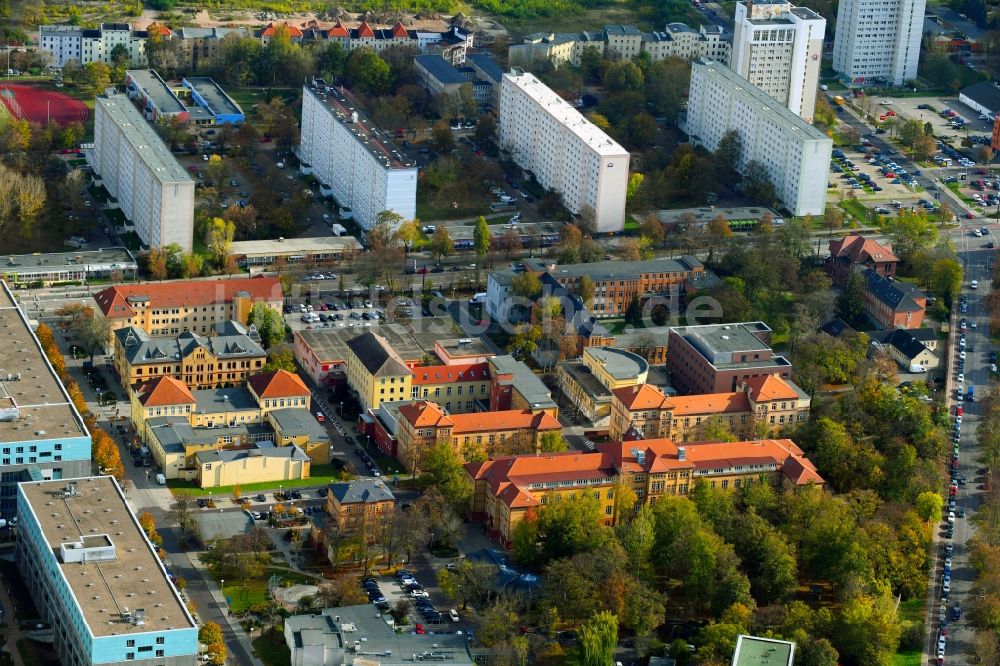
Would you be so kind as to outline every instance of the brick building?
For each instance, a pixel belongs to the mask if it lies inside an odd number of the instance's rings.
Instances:
[[[918,328],[922,326],[927,300],[926,294],[918,289],[913,284],[895,281],[878,273],[872,269],[865,269],[863,274],[865,281],[863,295],[865,312],[880,329],[907,328]]]
[[[669,333],[667,367],[671,374],[674,387],[680,392],[688,394],[700,394],[734,392],[739,384],[757,377],[775,375],[783,379],[791,379],[792,365],[784,356],[775,355],[770,346],[771,330],[765,323],[750,322],[677,327],[671,327]]]
[[[829,241],[829,255],[826,260],[826,268],[833,280],[834,284],[841,285],[846,284],[852,270],[857,266],[872,270],[885,277],[895,277],[897,267],[899,259],[890,248],[864,236],[855,233],[845,237]]]

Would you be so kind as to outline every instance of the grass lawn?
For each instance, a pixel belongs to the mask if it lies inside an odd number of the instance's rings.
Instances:
[[[426,202],[418,202],[416,206],[417,218],[426,223],[427,222],[474,217],[490,213],[489,207],[485,204],[455,208],[448,206],[439,206]]]
[[[266,102],[268,90],[267,88],[230,88],[226,91],[231,98],[239,104],[248,120],[252,120],[258,117],[257,110],[253,107],[257,104]],[[299,93],[299,89],[291,88],[270,88],[271,97],[279,97],[283,99],[287,102],[296,98]]]
[[[263,576],[259,578],[248,580],[245,586],[237,581],[228,581],[222,591],[230,601],[230,609],[235,613],[239,613],[257,604],[262,603],[266,600],[268,589],[268,581],[272,575],[278,575],[282,581],[287,581],[293,584],[309,584],[316,583],[317,579],[292,572],[279,569],[266,569]]]
[[[921,662],[921,652],[918,650],[911,650],[906,652],[900,653],[893,655],[894,662],[894,666],[920,666]]]
[[[841,208],[846,212],[859,220],[864,221],[868,219],[868,209],[865,205],[858,201],[853,199],[846,199],[840,203]]]
[[[331,464],[324,465],[312,465],[311,470],[311,477],[304,479],[288,480],[279,482],[273,481],[240,485],[241,493],[245,495],[259,491],[276,489],[280,486],[284,489],[324,485],[341,480],[341,465]],[[203,489],[197,486],[197,482],[175,479],[168,481],[168,487],[174,495],[184,495],[192,497],[207,497],[210,490],[214,497],[230,497],[235,486],[228,486]]]
[[[291,666],[290,654],[285,644],[282,628],[270,629],[270,630],[261,636],[252,641],[254,649],[255,656],[261,660],[265,666]]]
[[[918,621],[922,621],[925,604],[925,599],[921,598],[916,598],[899,604],[898,613],[901,620]]]
[[[618,0],[614,3],[605,7],[568,12],[559,12],[551,16],[520,19],[506,16],[494,17],[499,22],[503,24],[510,34],[512,44],[519,43],[523,36],[537,31],[552,32],[576,32],[584,30],[595,30],[604,25],[635,25],[642,30],[664,29],[641,19],[632,4],[626,0]]]
[[[634,233],[638,231],[640,226],[640,221],[636,220],[634,216],[630,215],[625,218],[624,223],[624,233]]]

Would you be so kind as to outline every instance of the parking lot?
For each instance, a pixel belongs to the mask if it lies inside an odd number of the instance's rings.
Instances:
[[[455,629],[461,618],[458,613],[442,595],[436,586],[424,585],[432,581],[418,581],[413,571],[402,569],[392,576],[366,576],[360,581],[371,602],[380,610],[385,611],[398,607],[399,602],[404,599],[411,604],[408,625],[421,633],[425,625],[430,630],[439,632],[443,629]]]
[[[857,198],[874,201],[878,205],[884,205],[891,201],[898,201],[904,206],[912,205],[918,186],[913,178],[921,173],[909,174],[894,162],[891,155],[880,156],[864,154],[856,150],[841,149],[833,151],[830,181],[834,190],[846,197],[852,191]]]
[[[928,122],[932,124],[934,135],[939,138],[951,138],[956,144],[964,137],[965,131],[956,129],[948,124],[954,119],[943,117],[939,114],[947,109],[955,111],[956,117],[963,120],[970,134],[988,134],[992,132],[992,121],[979,120],[979,113],[959,102],[957,98],[935,97],[910,97],[908,98],[889,98],[890,106],[886,107],[880,105],[880,109],[888,108],[894,110],[901,118],[919,120],[922,124]]]

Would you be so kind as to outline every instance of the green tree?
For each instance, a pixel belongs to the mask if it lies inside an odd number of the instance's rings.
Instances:
[[[247,326],[253,325],[256,329],[263,346],[266,350],[285,339],[285,325],[281,315],[278,311],[264,303],[258,302],[253,305],[248,315]]]
[[[621,60],[608,65],[604,72],[603,82],[607,92],[611,94],[625,92],[643,90],[644,82],[644,76],[640,67],[630,60]]]
[[[951,303],[956,295],[961,291],[963,276],[961,264],[954,258],[944,258],[936,261],[933,265],[931,279],[929,284],[931,292],[936,296],[943,299],[947,304]]]
[[[886,222],[885,231],[892,241],[893,251],[904,261],[908,261],[920,251],[933,245],[938,237],[938,232],[927,215],[921,212],[915,212],[904,209]]]
[[[496,131],[496,119],[491,113],[485,113],[478,120],[474,134],[475,140],[480,143],[485,143],[493,137]]]
[[[840,663],[839,658],[839,654],[827,638],[821,638],[801,641],[798,642],[795,658],[795,662],[796,666],[836,666]]]
[[[550,431],[544,433],[539,437],[538,450],[543,453],[562,452],[568,450],[568,444],[565,439],[559,431]]]
[[[336,41],[331,40],[324,46],[314,48],[315,62],[315,71],[328,81],[335,81],[340,80],[344,73],[347,60],[347,54],[342,44]]]
[[[931,491],[926,491],[917,496],[915,503],[916,511],[920,518],[929,524],[935,524],[940,522],[942,518],[942,510],[945,502],[939,493]]]
[[[762,205],[772,205],[776,198],[776,189],[765,166],[756,160],[751,160],[746,165],[744,169],[742,186],[744,194],[753,201]]]
[[[726,442],[734,442],[739,440],[730,429],[727,423],[719,416],[708,418],[704,421],[698,433],[698,440],[703,441]]]
[[[86,87],[95,93],[99,93],[109,86],[111,81],[111,70],[108,64],[101,61],[95,61],[86,64],[83,68],[83,77]]]
[[[894,663],[893,657],[898,647],[901,635],[901,625],[896,609],[895,600],[888,590],[880,590],[873,593],[853,592],[846,598],[837,619],[833,642],[845,664],[887,666]]]
[[[428,449],[423,456],[419,466],[430,485],[436,487],[444,498],[456,511],[464,512],[466,503],[471,495],[472,491],[472,484],[463,466],[463,461],[454,449],[450,441],[443,441]]]
[[[542,292],[542,285],[540,280],[536,274],[526,271],[524,271],[513,277],[511,281],[511,292],[516,296],[532,301],[538,298]]]
[[[454,146],[454,136],[450,126],[446,120],[438,120],[432,127],[431,143],[436,151],[443,153],[450,151]]]
[[[218,217],[212,217],[206,225],[205,238],[206,248],[217,265],[221,266],[225,265],[235,233],[235,224]]]
[[[591,308],[595,290],[595,285],[593,279],[588,275],[583,275],[580,279],[577,290],[577,294],[584,304],[589,308]]]
[[[642,318],[642,307],[638,295],[634,295],[628,306],[624,316],[625,322],[639,328],[643,325]]]
[[[540,543],[539,555],[542,562],[547,562],[586,551],[596,546],[599,542],[594,537],[595,528],[603,518],[600,501],[588,493],[579,492],[568,496],[553,496],[548,503],[542,506],[537,512]]]
[[[477,257],[481,260],[486,257],[490,249],[491,233],[485,217],[479,216],[476,221],[474,229],[474,250]]]
[[[454,252],[454,243],[445,225],[438,225],[429,243],[429,248],[434,258],[439,259],[444,257],[451,256]]]
[[[606,666],[614,662],[614,653],[617,646],[618,636],[618,618],[606,610],[595,615],[581,626],[578,633],[580,647],[581,663],[585,666]]]
[[[294,357],[291,350],[287,348],[276,348],[269,351],[267,361],[260,371],[265,372],[272,372],[281,369],[291,372],[296,372]]]
[[[390,90],[393,82],[390,68],[387,62],[369,48],[364,47],[353,50],[348,57],[345,70],[345,76],[351,85],[370,95],[381,95]]]
[[[198,637],[198,642],[207,645],[223,642],[223,636],[221,628],[219,624],[211,621],[208,621],[199,628]]]
[[[864,312],[864,302],[865,276],[860,271],[852,271],[843,290],[838,296],[836,303],[836,312],[839,317],[850,324],[859,322]]]
[[[738,129],[733,128],[726,131],[720,139],[714,154],[717,162],[719,166],[731,174],[736,171],[739,165],[742,152],[742,138]]]

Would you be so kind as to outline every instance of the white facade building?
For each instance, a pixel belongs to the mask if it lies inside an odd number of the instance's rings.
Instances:
[[[841,0],[838,11],[837,30],[834,43],[833,68],[851,85],[863,86],[872,83],[887,82],[897,86],[917,78],[919,56],[926,4],[926,0]]]
[[[192,250],[195,183],[187,172],[177,161],[155,131],[126,97],[114,95],[110,97],[97,96],[95,106],[94,146],[87,154],[89,162],[109,193],[118,200],[119,208],[133,224],[142,242],[152,249],[175,243],[188,252]]]
[[[365,229],[372,229],[380,212],[390,210],[409,220],[416,218],[417,166],[391,143],[389,134],[378,129],[338,91],[317,80],[312,86],[304,86],[300,145],[298,155],[301,161],[312,168],[312,174],[330,189],[339,204],[352,210],[354,219]]]
[[[75,60],[82,65],[94,62],[110,63],[115,46],[121,44],[128,50],[131,67],[144,66],[147,61],[145,50],[147,32],[135,30],[129,24],[102,24],[98,29],[86,29],[69,25],[44,25],[39,27],[39,50],[48,57],[50,66],[61,67],[70,60]]]
[[[737,3],[735,14],[733,48],[730,65],[733,70],[808,122],[812,122],[818,85],[826,23],[825,19],[811,9],[795,6],[783,0],[746,0]]]
[[[698,61],[693,63],[687,115],[680,124],[692,140],[714,151],[723,135],[730,129],[738,129],[742,142],[740,171],[751,161],[755,161],[765,166],[781,203],[794,215],[820,215],[824,213],[832,145],[831,139],[727,67],[708,61]]]
[[[530,73],[516,71],[504,74],[501,86],[498,119],[499,144],[522,169],[530,170],[541,185],[560,194],[566,207],[575,214],[588,205],[596,214],[598,232],[614,232],[623,230],[630,155],[624,148],[583,116],[567,102]]]

